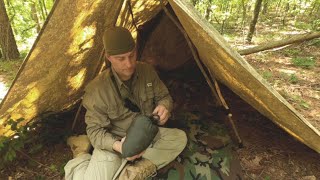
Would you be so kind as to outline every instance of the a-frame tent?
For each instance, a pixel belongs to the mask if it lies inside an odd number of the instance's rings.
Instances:
[[[0,135],[9,136],[13,133],[6,123],[9,118],[14,119],[24,118],[20,125],[30,122],[39,115],[48,112],[57,112],[70,107],[80,100],[85,86],[99,71],[103,63],[103,47],[101,39],[104,28],[115,24],[127,27],[136,35],[136,27],[144,24],[155,17],[162,10],[161,1],[153,0],[135,0],[127,1],[119,0],[115,1],[107,0],[56,0],[53,8],[32,49],[23,63],[18,74],[1,105],[0,114]],[[240,97],[294,137],[316,151],[320,153],[320,133],[304,118],[249,65],[236,51],[232,49],[219,33],[207,22],[203,20],[186,0],[169,0],[168,2],[196,49],[202,62],[209,72],[211,78],[215,78],[229,88]]]

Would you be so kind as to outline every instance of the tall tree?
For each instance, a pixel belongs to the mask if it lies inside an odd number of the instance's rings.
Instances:
[[[39,33],[41,28],[40,20],[39,20],[37,11],[36,7],[36,3],[35,2],[31,2],[30,4],[31,10],[31,18],[35,21],[36,25],[37,33]]]
[[[264,2],[262,12],[262,14],[265,14],[263,15],[267,14],[268,9],[268,5],[269,1],[267,0],[265,1]]]
[[[47,17],[47,13],[45,5],[43,1],[42,0],[38,0],[39,6],[41,11],[42,19],[44,22],[46,18]]]
[[[0,46],[2,51],[2,55],[4,59],[14,59],[19,57],[20,55],[17,46],[14,36],[9,20],[8,16],[6,12],[5,3],[4,5],[4,0],[0,0]]]
[[[252,39],[254,31],[255,31],[255,27],[258,20],[259,15],[261,8],[262,0],[256,0],[255,6],[253,14],[253,18],[250,24],[250,26],[249,31],[247,36],[246,41],[250,43]]]

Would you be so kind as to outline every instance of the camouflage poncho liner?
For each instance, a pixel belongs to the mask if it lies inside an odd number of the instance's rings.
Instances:
[[[176,180],[180,179],[187,180],[217,180],[222,179],[227,180],[229,179],[234,180],[241,179],[242,175],[240,163],[234,150],[235,149],[226,129],[223,125],[210,120],[203,119],[199,113],[185,113],[179,117],[178,124],[185,127],[179,127],[187,132],[188,142],[187,146],[177,159],[158,172],[157,178],[163,179]]]
[[[227,118],[224,112],[217,106],[216,101],[211,94],[209,87],[205,83],[204,78],[194,64],[186,64],[184,68],[178,69],[174,72],[168,73],[163,73],[159,72],[159,75],[168,88],[172,97],[174,98],[174,108],[172,117],[167,123],[167,127],[175,127],[185,131],[188,138],[188,143],[183,152],[179,155],[177,159],[159,171],[155,179],[184,180],[191,180],[195,179],[200,180],[233,180],[242,179],[242,171],[236,151],[238,149],[232,141],[229,135],[229,129],[225,125],[223,119]]]

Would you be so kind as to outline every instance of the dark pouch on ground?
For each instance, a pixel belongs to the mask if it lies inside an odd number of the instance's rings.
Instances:
[[[133,121],[127,131],[126,138],[122,146],[122,154],[123,158],[131,157],[140,153],[146,149],[151,143],[158,132],[158,126],[152,123],[152,122],[149,117],[141,115],[138,115]]]

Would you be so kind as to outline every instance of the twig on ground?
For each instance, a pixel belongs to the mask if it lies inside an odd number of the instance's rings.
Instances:
[[[27,154],[20,150],[17,150],[17,152],[18,152],[31,160],[42,166],[46,167],[50,169],[50,167],[45,165],[34,159]]]
[[[20,170],[31,174],[42,175],[38,173],[25,168],[19,167],[18,168]]]
[[[263,173],[265,169],[263,168],[261,172],[258,177],[259,179]]]
[[[253,180],[255,180],[255,178],[251,177],[247,172],[246,170],[245,172],[246,176]]]
[[[54,179],[56,177],[62,175],[58,173],[48,178],[49,179]]]

